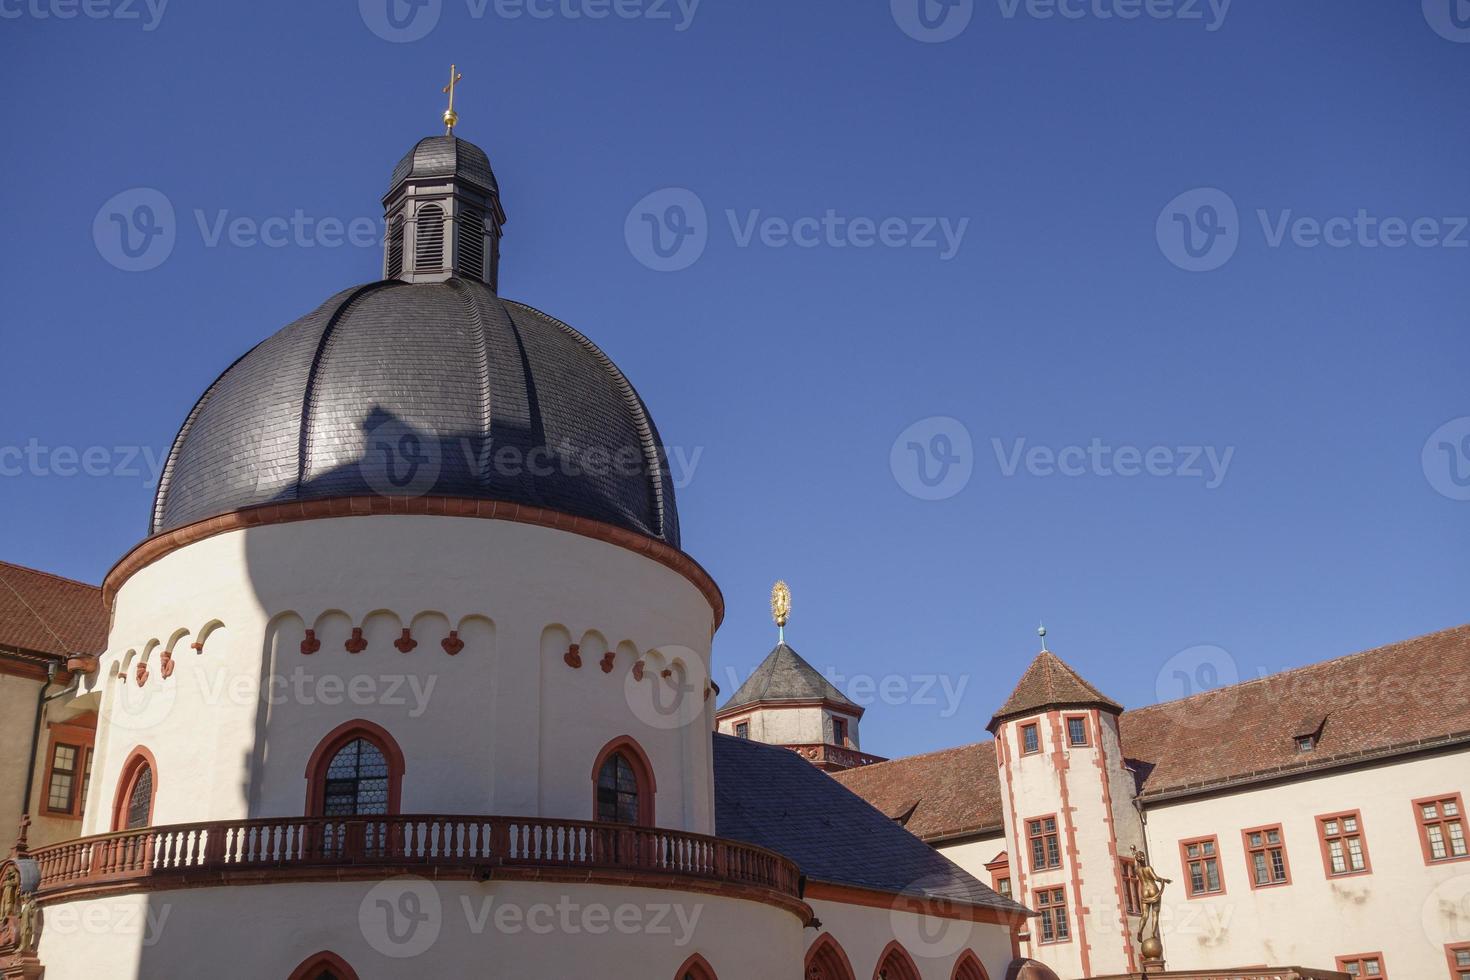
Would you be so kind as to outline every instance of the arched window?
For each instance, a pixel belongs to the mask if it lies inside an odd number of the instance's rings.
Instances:
[[[440,271],[443,267],[444,253],[444,211],[438,204],[429,204],[420,209],[416,216],[414,262],[414,271],[419,273]]]
[[[142,746],[134,749],[122,768],[114,803],[112,829],[116,831],[146,828],[152,824],[153,804],[157,789],[156,763],[150,751]]]
[[[896,940],[889,944],[879,958],[878,965],[874,975],[874,980],[921,980],[920,974],[912,958]]]
[[[359,720],[346,723],[329,733],[318,745],[307,765],[307,816],[342,816],[395,814],[399,812],[402,779],[405,768],[402,752],[387,731],[370,722]]]
[[[717,980],[717,976],[707,961],[700,954],[694,954],[674,974],[675,980]]]
[[[829,932],[821,936],[811,945],[806,956],[804,976],[806,980],[856,980],[847,955]]]
[[[310,957],[297,967],[290,976],[288,980],[358,980],[357,974],[341,957],[328,951],[323,951]]]
[[[959,957],[952,975],[952,980],[990,980],[983,965],[972,951],[966,950]]]
[[[656,788],[651,766],[642,750],[632,738],[623,736],[608,743],[599,754],[592,773],[594,792],[594,818],[601,821],[650,826],[654,823],[654,796]]]

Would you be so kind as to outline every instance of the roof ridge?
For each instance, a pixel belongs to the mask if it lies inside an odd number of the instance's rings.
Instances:
[[[62,582],[100,591],[101,585],[86,582],[56,573],[0,559],[0,566],[46,577]]]
[[[1274,673],[1239,681],[1234,684],[1219,687],[1180,698],[1157,702],[1125,710],[1125,714],[1135,714],[1149,710],[1206,698],[1230,691],[1237,691],[1247,687],[1281,679],[1292,675],[1329,667],[1352,660],[1366,657],[1434,637],[1463,631],[1470,632],[1470,622],[1426,633],[1413,637],[1342,655],[1329,659],[1288,668]]]
[[[885,760],[842,771],[837,776],[844,776],[848,774],[870,772],[897,763],[911,762],[949,753],[954,753],[972,749],[982,749],[986,746],[994,744],[995,738],[948,747]]]

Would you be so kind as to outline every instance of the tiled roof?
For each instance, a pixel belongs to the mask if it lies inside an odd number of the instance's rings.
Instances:
[[[904,827],[921,838],[929,840],[962,834],[1000,833],[1002,826],[1002,803],[993,740],[851,769],[832,776],[892,819],[899,820],[908,814]]]
[[[1099,706],[1122,712],[1122,707],[1104,695],[1052,652],[1043,649],[1023,674],[1012,694],[991,720],[989,727],[992,731],[1003,720],[1049,707],[1066,706]]]
[[[868,804],[863,799],[791,751],[753,741],[713,734],[717,835],[766,847],[795,861],[807,879],[898,894],[935,898],[1022,913],[1021,907],[999,895]]]
[[[59,656],[76,653],[99,653],[105,648],[108,619],[103,605],[100,588],[15,564],[0,561],[0,646]]]
[[[1470,624],[1174,701],[1123,712],[1120,724],[1124,753],[1138,774],[1144,800],[1321,769],[1434,745],[1470,741]],[[914,806],[908,827],[926,840],[998,830],[1002,824],[1002,806],[991,741],[841,772],[834,777],[893,817]],[[1295,738],[1320,729],[1320,738],[1313,752],[1298,752]]]
[[[720,710],[721,714],[735,707],[755,702],[828,700],[861,711],[858,707],[789,646],[783,642],[777,645]]]
[[[1139,770],[1145,798],[1195,787],[1327,766],[1470,734],[1470,624],[1178,700],[1125,712],[1119,720],[1125,754]],[[1294,737],[1314,731],[1321,724],[1320,740],[1313,752],[1298,752]]]

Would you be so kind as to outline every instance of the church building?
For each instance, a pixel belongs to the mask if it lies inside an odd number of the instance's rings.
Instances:
[[[784,641],[722,705],[710,655],[726,602],[710,574],[683,549],[673,482],[652,415],[627,377],[586,335],[539,309],[501,296],[498,269],[508,214],[486,152],[455,135],[452,101],[444,133],[417,141],[388,175],[382,268],[261,340],[207,384],[175,434],[143,537],[95,586],[0,562],[0,820],[19,825],[0,870],[0,980],[213,976],[315,980],[404,977],[605,977],[614,980],[1045,980],[1109,977],[1470,980],[1470,862],[1463,814],[1470,773],[1470,626],[1162,704],[1125,710],[1043,646],[1005,699],[1012,675],[994,679],[989,739],[891,762],[860,749],[864,710]],[[790,595],[779,585],[772,608],[784,629]]]

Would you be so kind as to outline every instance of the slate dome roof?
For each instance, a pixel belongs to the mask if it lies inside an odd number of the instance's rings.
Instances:
[[[427,494],[522,503],[611,524],[680,547],[673,487],[656,429],[636,391],[612,362],[578,331],[536,309],[501,298],[479,281],[457,277],[431,284],[384,280],[343,291],[244,354],[207,389],[185,421],[170,451],[155,499],[150,530],[156,533],[255,505],[355,495],[422,496]],[[420,143],[398,166],[474,168],[462,140],[440,136]],[[457,160],[432,162],[447,143],[452,143]]]
[[[390,194],[407,178],[437,177],[455,178],[498,194],[499,188],[487,155],[483,149],[468,141],[449,135],[440,135],[422,138],[395,166],[390,179]]]

